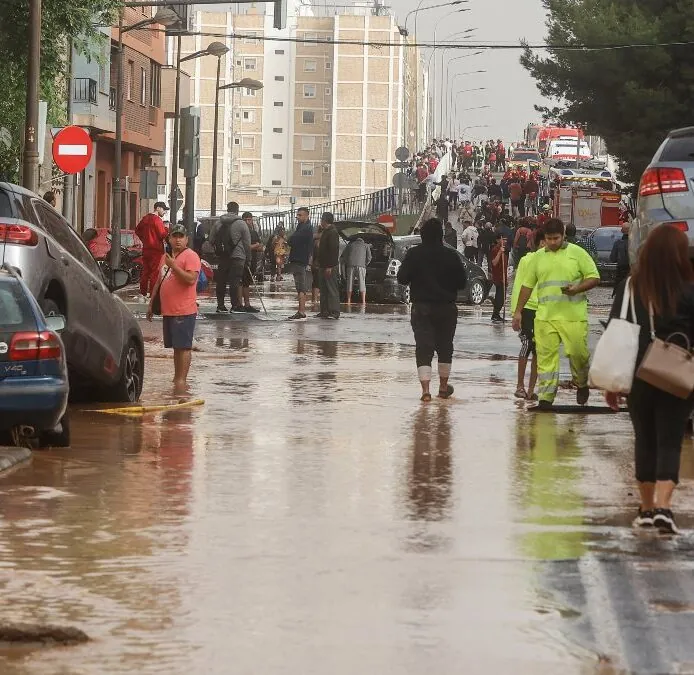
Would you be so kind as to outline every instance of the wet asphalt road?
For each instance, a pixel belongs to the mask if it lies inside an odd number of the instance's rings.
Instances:
[[[457,392],[452,400],[419,403],[412,338],[405,307],[354,309],[339,321],[281,322],[295,310],[290,293],[268,293],[268,316],[200,320],[189,396],[205,399],[205,406],[131,418],[73,408],[73,448],[36,453],[32,463],[0,478],[0,586],[3,621],[47,622],[80,627],[94,639],[89,645],[65,648],[0,648],[0,673],[9,675],[141,673],[419,675],[426,672],[487,674],[694,673],[694,539],[689,531],[675,540],[635,534],[629,527],[637,503],[632,486],[631,433],[627,415],[539,415],[518,408],[513,399],[518,341],[510,326],[490,326],[490,308],[461,310],[452,381]],[[172,401],[172,367],[160,339],[161,323],[142,324],[148,340],[145,403]],[[689,440],[683,454],[683,482],[676,499],[681,526],[694,528],[694,455]],[[607,301],[595,311],[593,340]]]

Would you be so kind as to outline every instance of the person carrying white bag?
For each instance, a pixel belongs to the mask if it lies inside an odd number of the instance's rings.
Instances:
[[[600,342],[591,369],[592,382],[606,388],[605,401],[616,411],[624,393],[628,393],[627,404],[635,435],[635,470],[641,501],[634,527],[655,528],[662,534],[679,533],[671,508],[672,495],[679,480],[681,450],[687,422],[694,409],[694,360],[691,347],[694,343],[694,273],[689,255],[689,241],[687,235],[672,225],[661,225],[651,232],[641,250],[631,278],[618,286],[607,330]],[[626,307],[633,296],[632,317],[638,325],[638,347],[633,365],[633,339],[637,328],[626,325]],[[629,369],[633,377],[629,384]]]

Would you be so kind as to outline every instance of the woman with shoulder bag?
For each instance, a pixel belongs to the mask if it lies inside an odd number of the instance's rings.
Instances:
[[[694,382],[682,384],[682,371],[692,371],[691,346],[694,342],[694,273],[689,256],[689,243],[687,235],[671,225],[662,225],[651,232],[640,252],[638,262],[631,277],[637,323],[641,326],[635,374],[627,402],[635,434],[635,468],[641,501],[634,527],[655,527],[664,534],[678,534],[671,508],[672,495],[679,480],[680,456],[687,422],[694,409]],[[617,289],[610,319],[619,317],[625,290],[626,279]],[[620,394],[606,391],[606,402],[613,409],[618,410]],[[680,380],[678,394],[668,393],[670,379]],[[681,369],[671,358],[680,359]]]

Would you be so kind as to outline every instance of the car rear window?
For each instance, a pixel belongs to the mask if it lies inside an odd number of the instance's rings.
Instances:
[[[694,160],[694,136],[683,136],[669,139],[664,148],[659,159],[660,162],[690,162]]]
[[[0,217],[13,217],[13,214],[9,195],[4,191],[0,190]]]
[[[0,330],[36,330],[36,323],[29,302],[24,293],[19,283],[10,279],[0,280]]]
[[[598,251],[611,251],[616,240],[622,237],[621,229],[606,229],[600,228],[595,231],[593,236],[596,247]]]

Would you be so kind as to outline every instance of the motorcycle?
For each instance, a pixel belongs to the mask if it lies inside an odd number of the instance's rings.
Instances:
[[[137,249],[128,249],[121,246],[121,269],[125,270],[129,275],[129,283],[139,283],[141,276],[143,267],[142,252]],[[104,258],[98,259],[96,261],[105,279],[110,279],[112,272],[108,257]]]

